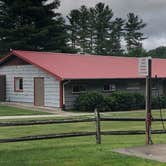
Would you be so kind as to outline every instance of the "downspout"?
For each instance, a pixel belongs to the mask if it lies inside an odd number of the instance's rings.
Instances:
[[[60,105],[61,109],[65,109],[65,85],[66,85],[70,82],[72,81],[70,80],[66,81],[61,81],[60,84]]]
[[[60,95],[59,93],[60,100],[59,98],[60,104],[60,108],[62,111],[63,107],[63,81],[60,81],[59,84],[59,91]]]

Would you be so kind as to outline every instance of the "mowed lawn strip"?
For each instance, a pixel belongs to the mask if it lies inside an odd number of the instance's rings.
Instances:
[[[10,116],[25,115],[43,115],[52,114],[50,113],[40,111],[32,110],[28,110],[14,107],[6,106],[1,106],[0,104],[0,116]]]
[[[145,118],[146,112],[145,110],[138,110],[134,111],[130,111],[116,112],[107,112],[103,114],[103,116],[116,117],[126,117],[126,118],[130,117],[141,118]],[[156,109],[157,110],[152,110],[152,114],[153,118],[160,118],[160,111]],[[162,109],[161,112],[163,116],[163,118],[165,117],[166,119],[166,109]]]
[[[20,143],[1,144],[0,147],[1,148],[0,153],[0,164],[7,166],[23,166],[21,165],[28,166],[64,166],[165,166],[165,163],[157,162],[134,157],[130,157],[116,153],[112,153],[112,149],[117,148],[123,147],[140,146],[144,144],[144,136],[106,136],[102,138],[103,142],[102,145],[96,145],[94,137],[86,137],[74,138],[58,139],[39,141],[24,142]],[[160,137],[154,140],[160,142],[165,138]]]
[[[135,136],[102,136],[102,145],[95,145],[95,136],[87,137],[70,138],[56,139],[24,142],[10,143],[0,144],[0,165],[11,166],[11,165],[20,166],[34,166],[38,165],[43,166],[109,166],[165,166],[166,163],[161,163],[156,161],[152,161],[134,157],[131,157],[112,152],[112,149],[126,147],[144,146],[145,142],[145,135],[137,135]],[[94,122],[90,123],[63,124],[41,125],[34,126],[12,127],[6,127],[0,128],[0,138],[20,137],[21,136],[42,134],[57,133],[71,132],[78,131],[95,131],[95,123]],[[145,122],[101,122],[102,130],[124,130],[145,129]],[[136,112],[114,113],[108,113],[104,116],[119,117],[144,117],[145,112],[141,111]],[[153,135],[153,139],[154,143],[166,143],[165,134],[160,135]],[[155,129],[162,129],[162,126],[160,122],[156,122],[151,126]],[[154,110],[154,116],[159,118],[159,112]],[[164,116],[166,115],[164,112]]]

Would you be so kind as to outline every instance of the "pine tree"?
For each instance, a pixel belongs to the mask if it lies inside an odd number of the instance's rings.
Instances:
[[[67,34],[64,20],[59,13],[55,13],[53,10],[58,8],[60,4],[60,0],[56,0],[49,2],[46,0],[27,0],[23,1],[17,0],[0,0],[0,52],[8,52],[10,48],[14,49],[35,50],[59,51],[66,51]]]
[[[143,53],[142,49],[142,45],[141,41],[145,39],[144,34],[140,32],[146,25],[142,22],[144,21],[140,19],[133,13],[129,13],[127,22],[121,18],[117,18],[113,19],[113,13],[109,6],[103,3],[99,3],[94,6],[96,7],[87,8],[86,6],[82,6],[78,9],[73,9],[67,17],[69,21],[69,31],[70,41],[69,43],[72,48],[80,52],[93,54],[104,55],[123,55],[124,51],[121,46],[122,38],[126,40],[127,44],[127,49],[129,53],[133,54],[134,52],[138,53],[140,51],[141,55]]]
[[[89,8],[89,15],[88,24],[88,28],[89,42],[89,53],[91,54],[95,54],[95,52],[94,47],[95,49],[94,44],[94,40],[95,42],[94,38],[94,34],[95,28],[94,30],[95,19],[94,21],[95,14],[93,8]]]
[[[81,52],[85,53],[89,53],[89,33],[88,29],[89,23],[89,12],[86,6],[82,5],[84,6],[81,6],[80,10],[80,14],[79,25],[80,25],[79,30],[79,34],[78,32],[79,38],[79,44],[81,48]]]
[[[116,18],[112,23],[110,30],[111,31],[110,36],[110,41],[108,42],[108,46],[109,54],[112,55],[116,56],[117,54],[117,56],[122,55],[124,50],[121,47],[121,41],[124,34],[124,28],[123,30],[124,21],[126,21],[121,18]]]
[[[130,54],[130,50],[131,51],[142,48],[142,41],[146,39],[146,37],[144,37],[144,35],[141,31],[146,25],[141,18],[140,20],[139,17],[133,13],[129,13],[127,16],[127,21],[125,25],[125,38],[127,45],[127,49]]]
[[[79,26],[80,20],[79,22],[80,18],[80,11],[76,9],[75,9],[71,11],[67,17],[67,18],[69,22],[68,28],[69,38],[69,43],[70,47],[74,50],[80,51],[79,48],[80,47],[79,44],[79,38],[80,24]]]
[[[69,21],[69,29],[70,43],[73,49],[77,49],[77,51],[80,51],[84,53],[96,54],[105,55],[117,54],[121,54],[123,50],[121,48],[121,40],[123,28],[124,20],[117,18],[113,21],[112,19],[113,15],[113,13],[109,6],[104,4],[105,3],[98,3],[94,7],[88,8],[85,6],[81,6],[81,8],[72,10],[68,16],[67,17]]]
[[[93,10],[94,10],[95,15],[94,19],[94,24],[95,42],[95,53],[101,55],[107,55],[108,53],[108,49],[107,51],[108,46],[108,42],[110,37],[109,30],[110,30],[111,20],[113,16],[113,12],[112,11],[109,7],[110,6],[103,4],[105,3],[98,3]]]
[[[91,24],[90,23],[90,14],[89,9],[85,6],[84,5],[80,7],[81,8],[77,10],[77,9],[72,10],[68,16],[67,17],[69,21],[69,34],[71,42],[70,42],[73,49],[75,49],[80,52],[85,53],[89,53],[91,52],[90,47],[90,28],[89,28]]]

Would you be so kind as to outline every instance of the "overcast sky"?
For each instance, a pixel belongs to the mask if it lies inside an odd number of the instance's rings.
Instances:
[[[94,6],[95,4],[99,2],[103,2],[107,4],[109,4],[113,11],[115,16],[119,17],[126,18],[127,13],[132,12],[133,12],[143,19],[146,24],[147,22],[147,26],[143,31],[148,38],[144,42],[144,48],[148,49],[152,49],[162,45],[166,46],[166,0],[61,0],[61,6],[58,10],[65,16],[69,13],[71,9],[75,9],[80,7],[81,5]]]

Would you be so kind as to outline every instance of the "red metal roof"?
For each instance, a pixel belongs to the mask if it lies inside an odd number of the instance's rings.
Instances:
[[[61,80],[68,79],[109,79],[122,78],[120,79],[127,78],[141,78],[138,74],[138,58],[132,57],[124,57],[104,56],[82,55],[73,54],[57,53],[40,52],[28,51],[23,51],[13,50],[10,54],[3,59],[2,58],[1,63],[9,58],[10,56],[15,55],[24,60],[43,69],[44,70],[52,74]],[[164,59],[153,59],[152,62],[152,70],[153,76],[157,75],[162,78],[166,77],[166,60]]]

